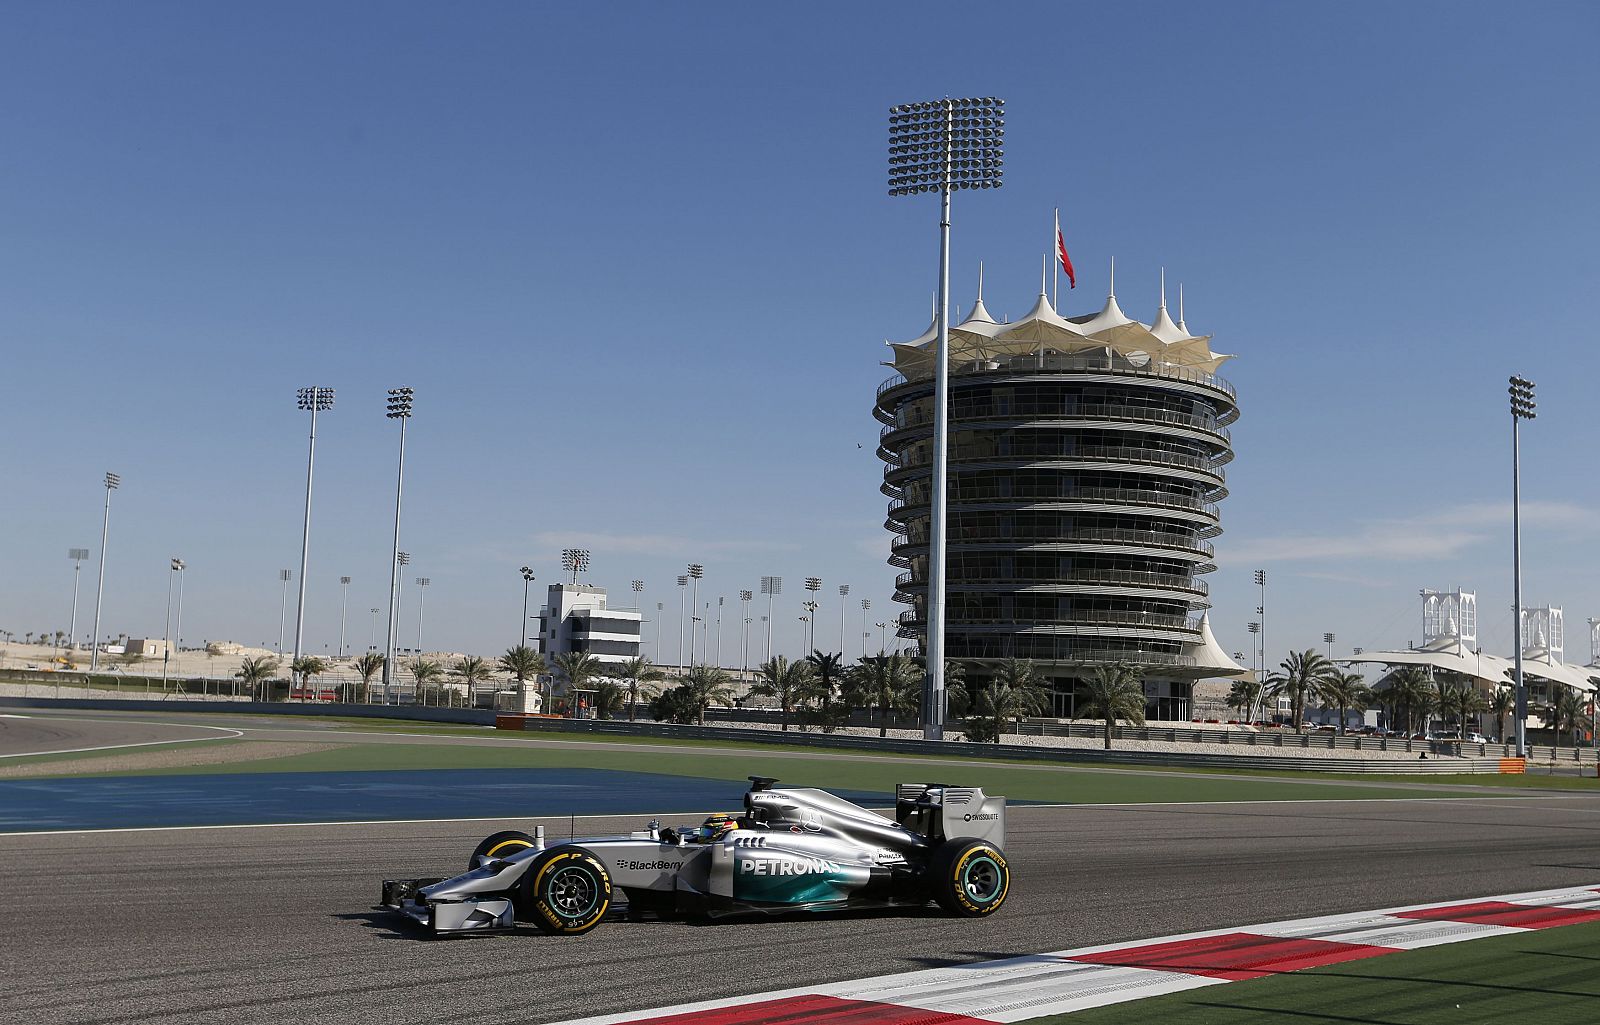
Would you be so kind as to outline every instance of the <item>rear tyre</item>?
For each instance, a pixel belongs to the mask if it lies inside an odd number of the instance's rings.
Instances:
[[[527,889],[521,902],[527,909],[526,915],[544,932],[559,935],[579,935],[590,931],[602,921],[611,906],[612,884],[606,867],[589,852],[577,847],[562,847],[546,852],[535,859],[524,876]]]
[[[947,843],[934,854],[929,867],[929,881],[933,897],[940,906],[952,914],[964,917],[985,917],[997,911],[1004,902],[1009,892],[1009,869],[1006,859],[998,847],[981,840],[956,840]]]
[[[534,846],[534,838],[520,831],[500,831],[486,838],[475,848],[469,860],[468,871],[478,868],[480,857],[502,858]]]

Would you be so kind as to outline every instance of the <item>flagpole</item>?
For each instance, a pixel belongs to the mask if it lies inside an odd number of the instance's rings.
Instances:
[[[1052,284],[1052,311],[1059,314],[1058,299],[1060,262],[1059,253],[1060,239],[1059,216],[1059,208],[1055,208],[1054,231],[1051,241],[1051,252],[1055,253],[1056,257],[1054,261],[1055,267]]]

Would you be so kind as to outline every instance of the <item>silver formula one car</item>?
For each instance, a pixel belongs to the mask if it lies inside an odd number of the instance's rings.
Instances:
[[[401,913],[438,935],[505,929],[527,920],[548,934],[585,934],[625,903],[628,918],[676,914],[715,917],[732,914],[920,906],[932,900],[955,916],[984,917],[997,911],[1007,898],[1010,879],[1004,844],[1005,797],[987,797],[980,788],[904,783],[897,787],[893,822],[817,788],[773,788],[773,778],[752,776],[743,815],[715,815],[698,826],[662,827],[657,823],[625,835],[577,839],[546,846],[541,825],[533,835],[511,831],[490,835],[472,852],[467,873],[448,879],[384,880],[381,907]]]

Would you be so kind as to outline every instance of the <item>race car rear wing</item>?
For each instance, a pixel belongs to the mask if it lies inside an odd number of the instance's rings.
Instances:
[[[895,821],[914,831],[934,839],[974,838],[1004,846],[1006,797],[988,797],[981,788],[953,786],[942,784],[903,783],[896,786]]]

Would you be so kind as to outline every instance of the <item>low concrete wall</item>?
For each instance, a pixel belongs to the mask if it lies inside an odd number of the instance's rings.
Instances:
[[[440,708],[405,705],[324,704],[293,702],[204,701],[175,699],[161,700],[8,697],[0,700],[0,706],[46,709],[78,709],[181,713],[255,714],[382,719],[493,726],[496,714],[493,710],[481,709]]]
[[[1064,748],[940,741],[903,740],[823,734],[633,722],[622,720],[583,720],[528,718],[521,720],[522,729],[529,732],[614,735],[710,740],[737,743],[782,744],[865,752],[956,756],[1006,760],[1178,767],[1238,768],[1375,774],[1485,774],[1501,772],[1500,758],[1466,758],[1390,759],[1277,756],[1241,756]]]

